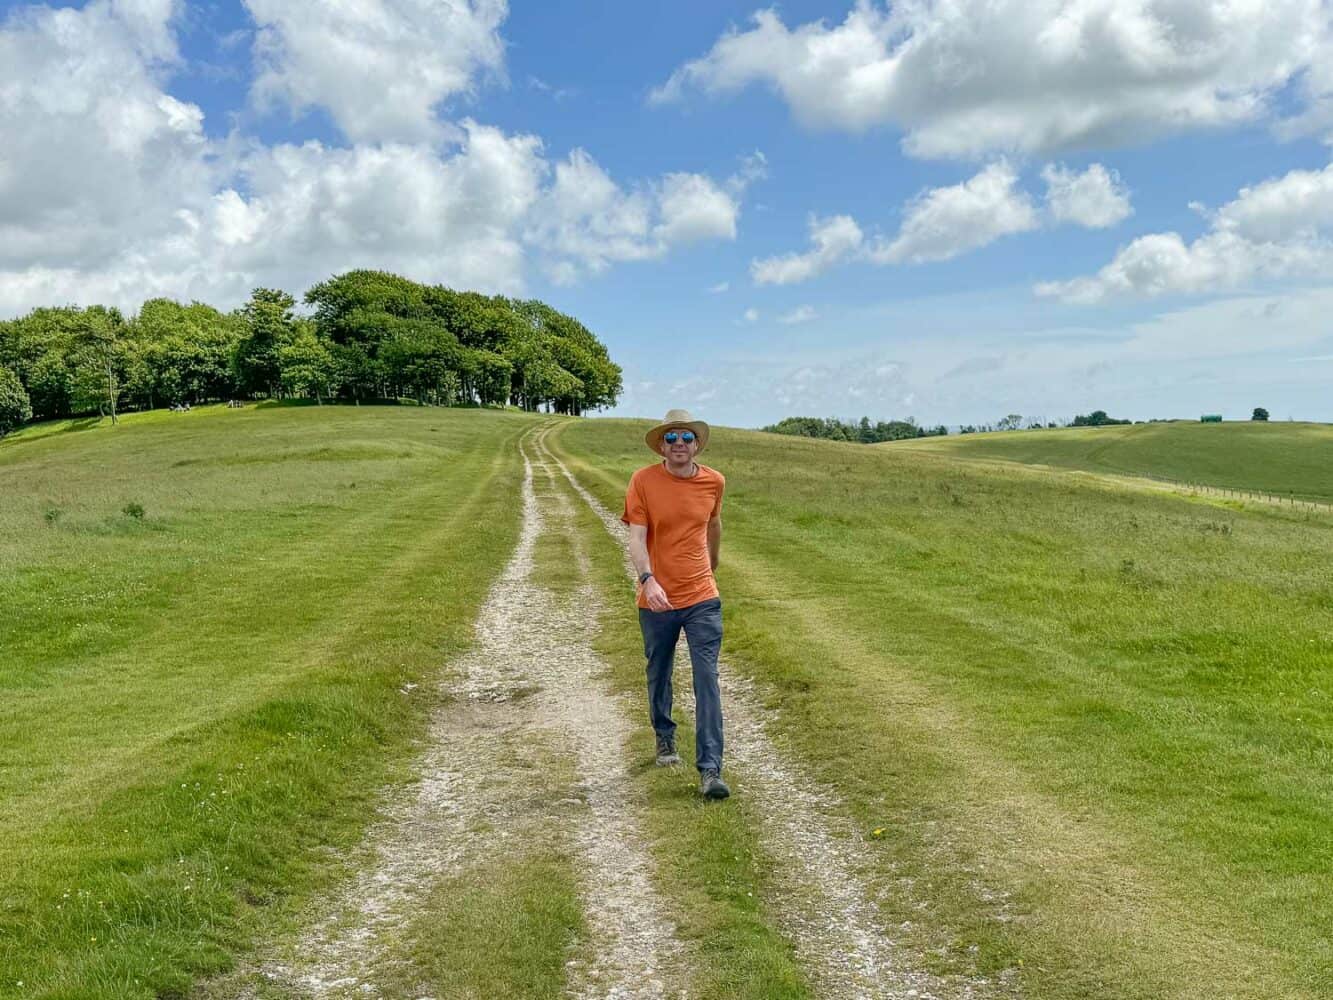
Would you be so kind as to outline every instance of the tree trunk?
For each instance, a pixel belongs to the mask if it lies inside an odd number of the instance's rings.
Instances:
[[[111,419],[113,426],[118,423],[116,411],[116,396],[114,382],[114,372],[109,357],[106,368],[108,381],[108,395]]]

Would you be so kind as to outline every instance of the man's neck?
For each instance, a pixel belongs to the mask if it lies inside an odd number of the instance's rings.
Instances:
[[[672,475],[678,478],[691,478],[697,474],[697,466],[692,460],[682,466],[678,467],[668,460],[664,460],[664,465],[667,471]]]

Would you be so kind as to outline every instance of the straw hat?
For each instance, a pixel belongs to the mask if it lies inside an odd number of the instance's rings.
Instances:
[[[707,423],[693,419],[689,411],[682,409],[673,409],[668,411],[663,421],[649,430],[645,436],[645,442],[655,454],[661,455],[662,436],[670,427],[686,427],[694,432],[698,445],[697,454],[702,452],[706,447],[709,435],[709,427]]]

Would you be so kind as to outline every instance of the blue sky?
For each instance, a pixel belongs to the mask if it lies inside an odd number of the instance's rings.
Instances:
[[[652,416],[679,405],[717,423],[754,427],[793,414],[959,423],[993,421],[1009,413],[1056,420],[1099,408],[1136,419],[1221,412],[1240,419],[1261,404],[1279,418],[1333,420],[1333,168],[1333,49],[1329,7],[1319,0],[1189,2],[1185,0],[979,0],[782,4],[358,0],[336,5],[290,0],[181,4],[166,0],[94,0],[88,3],[0,6],[0,316],[55,302],[111,302],[131,310],[152,294],[235,306],[259,283],[296,292],[345,267],[379,266],[425,281],[539,297],[585,321],[626,371],[626,393],[615,414]]]

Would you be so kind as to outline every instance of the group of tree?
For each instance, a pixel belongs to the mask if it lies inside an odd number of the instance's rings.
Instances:
[[[1106,411],[1099,409],[1085,415],[1081,414],[1075,416],[1072,422],[1072,426],[1097,426],[1128,425],[1134,422],[1130,419],[1118,419],[1109,417]]]
[[[843,421],[836,418],[789,417],[761,429],[774,433],[864,443],[870,443],[947,434],[947,428],[942,425],[930,428],[918,426],[912,416],[906,419],[871,423],[868,417],[862,417],[859,422]]]
[[[233,399],[296,397],[356,401],[405,398],[436,405],[512,405],[574,415],[614,405],[622,389],[621,371],[595,336],[577,320],[537,300],[522,300],[420,284],[391,273],[359,270],[345,273],[314,286],[304,295],[311,314],[297,315],[295,298],[280,290],[257,288],[243,307],[226,313],[199,301],[186,305],[166,299],[150,299],[133,317],[103,306],[38,308],[18,319],[0,322],[0,435],[27,420],[98,414]]]

